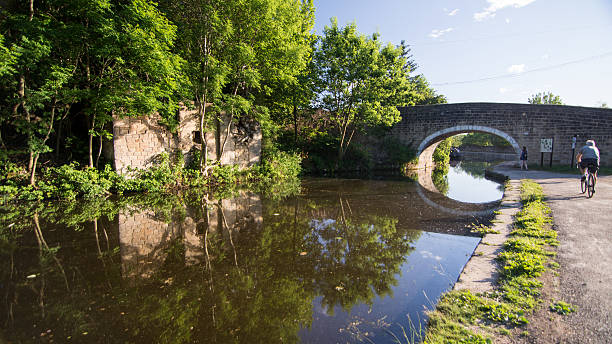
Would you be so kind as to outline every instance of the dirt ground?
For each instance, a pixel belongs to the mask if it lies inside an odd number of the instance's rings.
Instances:
[[[612,343],[612,176],[599,177],[594,197],[589,199],[579,191],[579,175],[568,175],[537,171],[522,171],[514,167],[498,166],[495,171],[506,175],[515,180],[527,178],[535,181],[543,187],[547,202],[551,209],[554,220],[554,228],[558,231],[560,244],[557,253],[557,261],[560,265],[559,269],[547,273],[543,278],[542,304],[529,318],[530,323],[524,328],[514,331],[511,340],[516,343]],[[578,306],[577,312],[564,316],[548,311],[552,300],[561,300]]]

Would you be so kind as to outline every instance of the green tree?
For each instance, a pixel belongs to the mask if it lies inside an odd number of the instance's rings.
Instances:
[[[561,99],[558,95],[555,95],[550,92],[542,92],[535,94],[528,98],[528,103],[531,104],[547,104],[564,105],[564,104]]]
[[[338,136],[338,157],[341,161],[356,132],[362,131],[369,126],[390,126],[401,119],[397,106],[415,104],[414,97],[410,97],[414,90],[410,82],[409,75],[412,63],[408,55],[409,49],[403,44],[396,47],[389,45],[382,47],[378,34],[367,37],[358,33],[354,23],[339,29],[336,18],[332,18],[330,26],[326,26],[315,53],[315,67],[317,72],[319,91],[319,107],[327,111],[331,122]]]
[[[223,1],[215,0],[190,0],[180,2],[163,0],[162,7],[180,28],[178,50],[188,63],[188,71],[192,86],[191,91],[200,119],[200,137],[202,141],[201,170],[206,174],[208,170],[208,148],[206,144],[206,133],[215,129],[222,140],[216,159],[220,159],[232,124],[242,118],[258,120],[265,127],[268,123],[269,109],[261,101],[262,96],[269,95],[276,89],[289,87],[296,84],[298,75],[305,68],[310,51],[311,29],[314,22],[312,1],[258,0]],[[223,115],[230,117],[224,138],[220,132],[219,122],[224,121]]]
[[[5,41],[4,36],[0,33],[0,78],[1,78],[7,75],[10,75],[15,72],[14,66],[18,55],[15,51],[13,51],[5,46],[4,41]]]
[[[105,129],[105,124],[112,120],[112,116],[143,115],[159,112],[167,118],[175,115],[181,78],[180,71],[181,59],[170,52],[176,30],[151,2],[143,0],[122,1],[106,0],[84,1],[50,0],[45,2],[11,3],[0,26],[17,59],[12,79],[2,84],[2,92],[6,95],[8,111],[2,113],[2,122],[9,122],[15,129],[26,137],[30,157],[28,169],[30,173],[30,183],[34,184],[37,162],[41,154],[51,151],[47,143],[54,130],[54,124],[70,115],[73,104],[78,104],[82,112],[88,116],[89,166],[93,167],[93,137],[99,137],[98,158],[101,152],[102,137],[111,137]]]
[[[110,136],[105,130],[105,124],[112,120],[113,116],[134,116],[147,115],[157,112],[170,122],[178,107],[178,103],[181,99],[179,91],[183,85],[183,77],[181,73],[182,59],[171,51],[176,35],[176,28],[156,7],[154,3],[144,0],[133,0],[126,3],[108,0],[98,0],[81,4],[68,1],[67,8],[63,12],[70,15],[80,28],[82,62],[80,67],[81,87],[87,92],[82,100],[85,105],[85,112],[89,118],[89,166],[93,168],[93,138],[98,137],[101,143],[103,136]]]
[[[414,85],[416,98],[415,101],[416,105],[431,105],[436,104],[447,103],[447,100],[445,96],[437,94],[435,90],[430,87],[428,82],[422,74],[416,76],[411,78]]]
[[[53,130],[59,114],[69,107],[74,98],[70,83],[75,73],[76,60],[67,41],[66,30],[59,21],[47,12],[46,6],[42,5],[42,11],[31,2],[29,7],[20,7],[18,3],[12,3],[1,28],[6,32],[16,59],[12,77],[3,84],[3,92],[8,95],[7,109],[2,113],[3,122],[8,122],[20,133],[26,137],[29,156],[28,170],[30,174],[30,184],[34,186],[36,169],[40,155],[52,150],[46,144]]]

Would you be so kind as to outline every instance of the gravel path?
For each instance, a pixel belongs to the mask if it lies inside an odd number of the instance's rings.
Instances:
[[[534,332],[530,342],[539,343],[612,343],[612,176],[603,176],[598,179],[595,195],[590,199],[580,193],[579,176],[538,171],[524,171],[503,165],[497,167],[495,171],[506,175],[515,180],[528,178],[534,180],[542,186],[547,197],[546,201],[552,210],[555,228],[559,235],[558,261],[560,265],[558,283],[550,295],[578,306],[577,312],[563,318],[561,326],[564,330],[552,329],[550,325],[543,324],[538,328],[538,322],[543,323],[551,319],[535,319]],[[540,337],[537,333],[538,329],[542,330]],[[535,313],[543,317],[545,313]]]

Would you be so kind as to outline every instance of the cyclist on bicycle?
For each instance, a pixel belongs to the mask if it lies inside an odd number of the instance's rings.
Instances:
[[[580,150],[577,156],[577,160],[579,163],[580,170],[582,175],[582,180],[585,180],[585,173],[586,169],[590,164],[596,167],[594,174],[595,178],[597,177],[597,170],[599,167],[600,157],[600,153],[593,140],[587,140],[585,145]]]

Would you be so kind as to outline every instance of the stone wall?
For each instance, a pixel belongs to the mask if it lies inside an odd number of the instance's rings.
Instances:
[[[172,133],[165,127],[158,124],[160,117],[157,115],[137,117],[116,118],[113,122],[113,145],[106,153],[107,157],[113,161],[116,170],[124,175],[130,169],[143,169],[151,166],[163,151],[170,154],[180,151],[188,160],[190,151],[201,148],[199,132],[199,120],[196,110],[184,109],[179,112],[179,126],[176,133]],[[259,162],[261,151],[261,131],[257,123],[249,122],[232,123],[229,136],[225,139],[229,118],[225,118],[224,122],[218,124],[217,130],[207,133],[206,140],[210,160],[216,160],[225,141],[225,145],[220,161],[222,165],[235,164],[244,168]]]
[[[577,150],[581,147],[587,139],[594,139],[601,152],[601,163],[605,166],[612,166],[612,109],[582,107],[572,106],[493,103],[461,103],[406,107],[399,108],[403,120],[394,126],[390,134],[395,136],[403,143],[416,148],[419,154],[428,150],[428,148],[446,138],[460,133],[475,132],[488,132],[504,138],[514,147],[517,162],[521,146],[527,146],[530,164],[540,163],[540,138],[554,138],[553,153],[553,164],[570,164],[572,153],[571,145],[573,135],[577,136]],[[551,153],[544,153],[544,163],[548,164]]]

